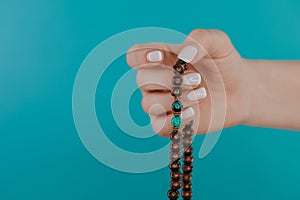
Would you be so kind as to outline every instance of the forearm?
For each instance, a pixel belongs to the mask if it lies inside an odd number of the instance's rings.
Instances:
[[[279,128],[300,130],[300,61],[261,61],[245,60],[246,65],[251,69],[253,80],[253,84],[249,93],[249,98],[248,102],[249,104],[248,117],[245,121],[245,125],[255,126],[259,126]]]

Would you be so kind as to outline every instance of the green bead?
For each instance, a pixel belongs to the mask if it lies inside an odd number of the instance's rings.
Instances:
[[[176,127],[180,127],[182,124],[182,118],[178,116],[174,116],[171,121],[172,125],[172,126]]]

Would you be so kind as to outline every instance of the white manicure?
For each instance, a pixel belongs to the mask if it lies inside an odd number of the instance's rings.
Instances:
[[[195,115],[195,112],[193,108],[191,107],[187,108],[187,109],[183,111],[182,115],[182,119],[187,119]]]
[[[178,57],[178,58],[188,63],[189,63],[194,59],[197,54],[198,50],[193,46],[186,46],[179,52]]]
[[[162,61],[163,57],[163,55],[161,51],[155,50],[157,51],[152,51],[148,53],[147,53],[146,57],[149,62],[157,62]]]
[[[191,101],[193,101],[205,98],[207,94],[206,91],[207,90],[203,87],[200,88],[192,91],[187,94],[187,98]]]
[[[190,73],[183,76],[183,84],[188,85],[199,85],[201,82],[201,75],[198,73]]]

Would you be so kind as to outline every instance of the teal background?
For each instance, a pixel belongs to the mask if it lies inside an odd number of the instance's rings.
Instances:
[[[103,199],[165,199],[165,193],[168,188],[168,168],[146,174],[128,174],[116,171],[103,165],[92,157],[83,146],[76,132],[72,116],[72,89],[76,74],[84,58],[98,43],[119,32],[138,27],[153,26],[169,28],[188,34],[194,28],[217,28],[227,32],[241,55],[248,58],[275,59],[300,59],[300,1],[294,0],[208,1],[172,1],[168,2],[156,1],[65,1],[58,0],[48,1],[15,1],[0,1],[0,179],[0,199],[6,200],[15,199],[47,200],[54,199],[90,200]],[[300,132],[239,126],[224,130],[219,142],[209,156],[202,160],[196,159],[194,178],[194,199],[229,199],[233,200],[300,199],[300,162],[299,158],[300,148]],[[135,144],[137,151],[146,151],[154,149],[166,141],[160,137],[153,138],[158,143],[132,140],[122,134],[111,120],[105,123],[107,130],[117,134],[108,136],[121,147],[130,149]],[[110,67],[102,81],[111,85],[118,79],[110,76],[119,76],[129,69],[123,56]],[[132,100],[131,108],[138,124],[146,124],[149,119],[140,106],[141,95],[137,91]],[[111,87],[99,87],[99,92],[109,99]],[[195,147],[199,149],[202,137],[198,137]],[[104,116],[110,114],[108,109],[102,111]],[[98,110],[104,105],[98,105]]]

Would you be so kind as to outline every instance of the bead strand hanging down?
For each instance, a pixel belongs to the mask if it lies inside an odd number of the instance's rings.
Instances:
[[[179,197],[179,189],[183,186],[182,195],[183,199],[191,199],[192,195],[191,173],[192,171],[192,147],[191,148],[192,138],[185,132],[191,133],[193,132],[191,128],[192,124],[192,120],[184,129],[185,133],[182,143],[183,143],[183,148],[189,147],[188,150],[182,148],[184,155],[183,175],[180,171],[181,165],[180,161],[181,155],[181,134],[179,129],[182,124],[181,112],[183,107],[180,98],[182,94],[182,90],[181,86],[183,81],[182,75],[187,68],[187,63],[179,59],[173,67],[174,75],[172,79],[172,88],[171,93],[174,98],[171,108],[174,115],[171,121],[172,126],[173,130],[170,136],[171,141],[170,148],[170,160],[169,167],[171,171],[170,174],[171,181],[170,182],[170,188],[171,188],[168,192],[168,198],[171,200],[177,200]]]
[[[172,79],[172,83],[173,87],[171,91],[172,96],[174,97],[174,101],[172,104],[171,108],[174,114],[173,119],[172,117],[171,123],[173,127],[173,130],[170,136],[171,141],[170,148],[170,162],[169,167],[171,171],[170,174],[171,181],[170,182],[170,188],[171,188],[168,192],[168,198],[171,200],[177,200],[179,197],[179,190],[181,186],[181,174],[180,170],[181,166],[180,160],[181,156],[181,134],[179,130],[180,125],[181,127],[182,121],[181,116],[182,104],[180,101],[180,97],[182,93],[181,85],[183,81],[182,77],[182,73],[185,71],[181,69],[182,68],[176,66],[178,62],[177,62],[174,67],[174,74],[175,74]]]
[[[192,145],[193,139],[192,137],[194,132],[192,128],[193,121],[191,121],[183,128],[182,132],[183,140],[182,138],[183,149],[182,147],[183,155],[183,163],[184,163],[182,167],[183,174],[182,175],[182,196],[184,200],[190,200],[192,196],[192,181],[191,183],[192,177],[193,166],[192,164],[194,159],[192,153],[193,153],[193,149]]]

